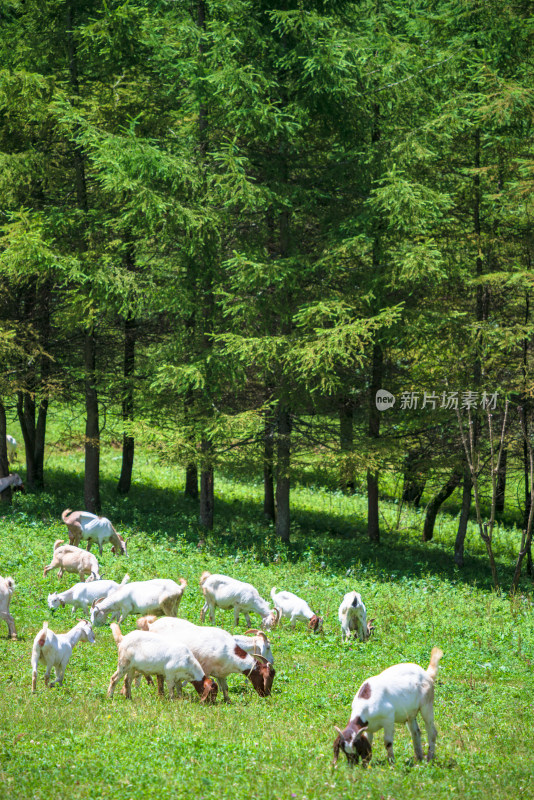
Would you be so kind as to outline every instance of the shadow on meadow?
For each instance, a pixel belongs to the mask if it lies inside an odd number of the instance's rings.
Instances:
[[[420,530],[411,529],[383,532],[381,545],[371,544],[367,538],[365,519],[353,517],[350,521],[345,515],[292,508],[292,542],[286,546],[277,538],[273,526],[263,519],[261,503],[250,500],[235,499],[230,502],[216,495],[214,530],[207,532],[198,524],[198,503],[184,496],[181,488],[164,488],[146,483],[133,485],[127,497],[116,494],[116,481],[103,476],[100,482],[103,514],[110,517],[120,532],[123,527],[133,532],[142,531],[155,538],[173,540],[178,538],[194,549],[202,539],[204,551],[214,556],[235,556],[252,557],[265,564],[291,562],[307,562],[311,569],[322,569],[343,577],[349,568],[355,576],[365,574],[367,580],[411,580],[432,575],[456,583],[477,584],[481,589],[491,590],[492,586],[488,562],[484,554],[468,554],[463,570],[453,563],[453,542],[436,539],[424,545]],[[61,522],[61,513],[65,507],[83,508],[83,476],[59,468],[46,471],[47,486],[43,492],[16,496],[12,508],[13,514],[24,514],[45,524],[58,523],[62,534],[66,532]],[[510,585],[514,564],[497,552],[497,562],[502,586],[506,589]]]

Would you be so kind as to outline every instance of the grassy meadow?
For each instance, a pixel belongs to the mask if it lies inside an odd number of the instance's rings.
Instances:
[[[184,701],[162,700],[144,683],[128,702],[118,693],[111,702],[105,694],[116,663],[116,649],[108,626],[96,630],[97,645],[78,644],[68,667],[63,688],[45,690],[41,666],[37,693],[32,696],[30,657],[33,639],[45,618],[57,633],[74,624],[70,606],[51,614],[46,605],[47,593],[73,585],[73,576],[41,575],[56,539],[68,537],[59,516],[64,507],[83,508],[83,451],[76,446],[51,449],[47,457],[47,492],[15,497],[12,508],[0,508],[0,574],[14,577],[17,587],[11,606],[20,639],[6,640],[7,628],[0,622],[0,796],[16,800],[68,798],[128,800],[155,798],[276,798],[281,800],[349,797],[403,800],[410,798],[505,798],[534,796],[533,720],[534,716],[534,630],[532,586],[525,578],[515,598],[492,591],[484,550],[473,525],[468,536],[466,567],[461,572],[451,564],[456,518],[442,514],[432,543],[421,544],[422,512],[383,502],[384,528],[382,545],[372,547],[365,538],[365,497],[345,497],[318,484],[296,487],[293,496],[294,542],[282,548],[261,516],[261,486],[238,476],[216,478],[216,528],[209,536],[198,530],[196,505],[182,498],[183,471],[159,463],[148,449],[137,453],[134,484],[129,497],[119,498],[114,489],[120,466],[120,451],[107,446],[102,457],[103,512],[128,539],[129,557],[116,559],[106,547],[101,563],[103,577],[121,580],[126,570],[133,580],[185,577],[189,583],[179,613],[197,623],[203,599],[197,582],[204,568],[252,582],[267,599],[272,585],[299,593],[325,618],[324,635],[313,636],[301,624],[292,632],[285,620],[271,635],[276,672],[272,696],[261,700],[243,676],[229,676],[231,703],[203,708],[189,685]],[[357,687],[367,677],[401,661],[415,661],[426,668],[434,644],[444,651],[436,688],[437,753],[433,764],[414,764],[410,734],[404,726],[395,727],[395,766],[388,766],[381,733],[376,734],[372,766],[349,770],[342,755],[336,769],[331,768],[334,724],[345,726]],[[342,644],[336,610],[345,591],[359,590],[377,627],[369,642]],[[495,534],[503,587],[509,585],[518,539],[518,532],[510,527]],[[217,623],[233,632],[233,613],[218,611]],[[124,633],[136,627],[131,616],[122,627]]]

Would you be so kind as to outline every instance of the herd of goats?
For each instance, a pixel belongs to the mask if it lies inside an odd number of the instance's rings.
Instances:
[[[163,695],[165,682],[170,696],[181,695],[182,683],[191,682],[203,703],[214,703],[220,686],[225,701],[229,702],[227,675],[239,672],[247,677],[260,697],[270,696],[275,673],[271,644],[265,632],[274,629],[282,617],[289,618],[292,627],[303,620],[314,633],[322,631],[323,619],[313,612],[307,602],[291,592],[271,590],[273,609],[254,586],[228,576],[203,572],[199,582],[205,601],[201,613],[201,624],[208,610],[212,627],[195,624],[176,615],[187,584],[186,580],[156,579],[132,582],[126,574],[121,583],[100,578],[98,559],[90,551],[92,543],[98,544],[100,556],[105,543],[110,543],[115,555],[127,555],[127,544],[108,519],[88,512],[66,510],[61,514],[69,535],[69,544],[56,540],[51,562],[44,567],[44,575],[57,568],[59,577],[65,572],[78,574],[80,581],[65,592],[48,594],[48,607],[52,610],[69,605],[90,615],[90,621],[82,619],[67,633],[54,633],[46,622],[34,638],[32,653],[32,691],[36,691],[38,662],[46,664],[45,686],[62,683],[73,648],[80,641],[95,643],[93,627],[104,626],[109,616],[113,636],[118,648],[118,666],[110,681],[108,696],[112,697],[117,684],[123,680],[122,694],[131,699],[131,682],[138,684],[143,675],[149,684],[156,675],[158,694]],[[421,734],[416,718],[421,712],[428,737],[428,760],[433,759],[437,735],[433,713],[434,684],[442,651],[434,647],[427,670],[413,663],[397,664],[364,681],[353,700],[349,722],[343,730],[336,726],[337,736],[334,742],[334,765],[343,750],[349,764],[370,762],[374,732],[383,729],[388,760],[393,763],[394,723],[406,723],[410,729],[416,758],[423,759]],[[360,594],[353,590],[343,597],[338,614],[343,639],[357,638],[364,643],[374,629]],[[15,585],[12,577],[0,578],[0,618],[7,622],[9,637],[17,639],[15,622],[9,608]],[[243,612],[248,628],[245,635],[234,635],[215,626],[215,607],[234,610],[235,626]],[[129,614],[139,615],[137,629],[123,636],[119,626]],[[261,616],[261,629],[251,628],[250,613]],[[80,548],[83,539],[87,541],[87,549]],[[49,681],[54,668],[55,680]]]

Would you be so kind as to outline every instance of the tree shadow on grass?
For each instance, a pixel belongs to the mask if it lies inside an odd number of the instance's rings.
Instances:
[[[421,542],[421,531],[413,528],[383,533],[380,546],[368,541],[364,519],[330,511],[292,509],[292,541],[286,546],[277,538],[273,525],[264,521],[261,503],[251,500],[216,498],[215,525],[213,531],[207,531],[199,526],[197,502],[185,497],[181,488],[168,488],[146,483],[133,485],[129,495],[121,496],[116,493],[116,481],[103,476],[101,480],[102,514],[111,518],[118,531],[125,529],[126,537],[140,530],[157,539],[174,540],[178,537],[193,549],[201,543],[204,551],[214,556],[251,556],[263,563],[304,562],[313,570],[320,569],[343,578],[349,569],[355,581],[364,574],[367,580],[394,581],[426,577],[430,574],[454,583],[477,584],[481,589],[492,590],[490,570],[485,554],[468,554],[461,570],[453,563],[453,541],[435,539],[428,543]],[[39,519],[43,523],[61,523],[61,512],[68,506],[74,509],[83,508],[83,476],[63,469],[48,469],[46,491],[15,497],[11,513]],[[514,565],[502,554],[497,553],[497,562],[502,586],[506,589],[510,586]]]

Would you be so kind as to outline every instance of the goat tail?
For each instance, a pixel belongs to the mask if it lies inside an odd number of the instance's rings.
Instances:
[[[274,604],[275,602],[275,598],[277,586],[273,586],[270,592],[270,595],[273,601]]]
[[[72,509],[68,508],[64,510],[61,515],[62,520],[66,525],[67,523],[67,517],[72,513]]]
[[[117,623],[111,623],[110,628],[111,626],[111,631],[116,644],[119,645],[123,638],[123,636],[119,626]]]
[[[427,674],[429,675],[430,679],[434,681],[437,675],[439,666],[439,662],[443,655],[443,651],[438,647],[434,647],[431,652],[431,657],[429,666],[427,670]]]
[[[202,587],[204,583],[211,575],[212,574],[208,571],[204,571],[201,576],[199,582]]]
[[[40,648],[42,648],[45,644],[48,627],[48,623],[46,620],[44,623],[43,621],[43,626],[38,640],[37,643]]]
[[[4,579],[8,591],[11,592],[14,590],[16,585],[14,579],[11,577],[7,577]]]
[[[187,580],[183,578],[180,578],[179,581],[180,585],[184,590],[188,585]]]
[[[126,573],[123,578],[120,585],[124,585],[130,581],[130,577],[128,573]]]
[[[63,545],[64,541],[65,540],[56,540],[54,544],[54,552],[59,546]]]

